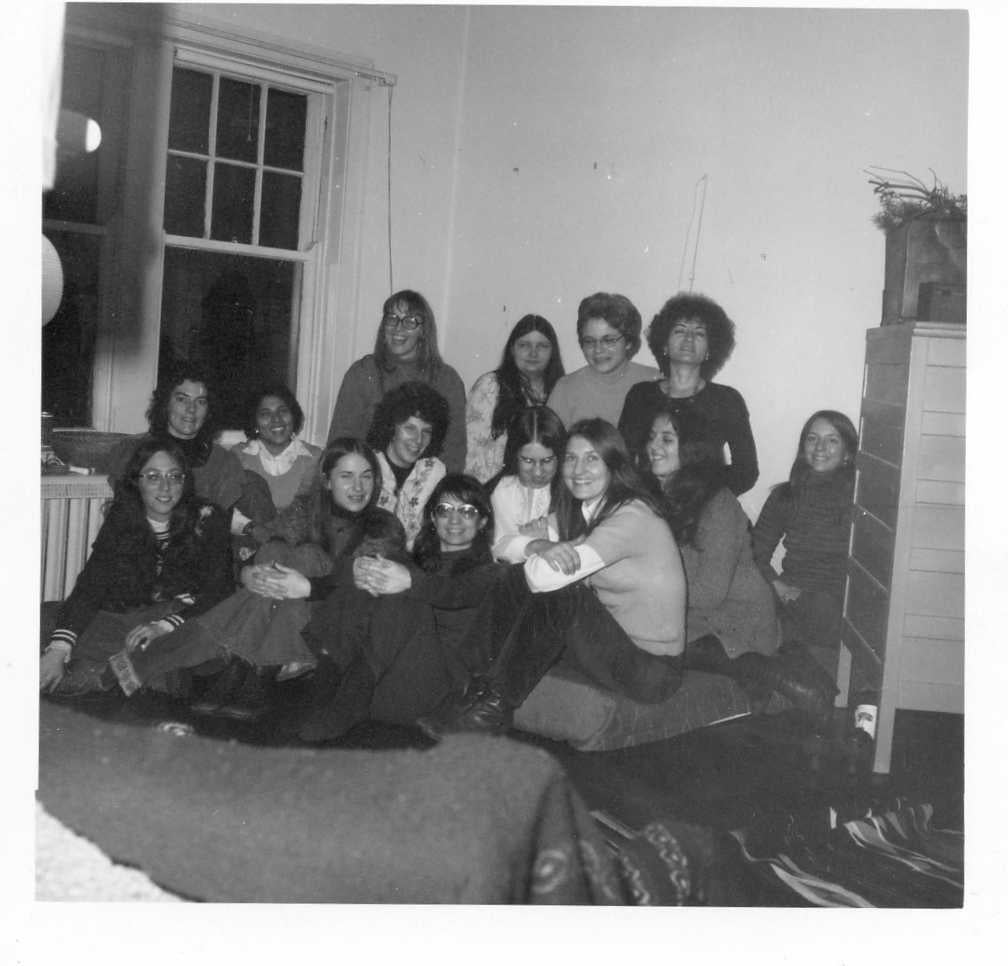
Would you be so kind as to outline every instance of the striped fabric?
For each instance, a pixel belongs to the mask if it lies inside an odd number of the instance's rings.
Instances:
[[[885,908],[958,908],[963,906],[963,832],[933,828],[934,808],[929,804],[912,804],[897,800],[890,808],[878,811],[870,809],[859,817],[840,822],[834,809],[802,815],[791,814],[763,819],[748,829],[732,831],[746,861],[751,863],[764,880],[774,881],[811,906]]]

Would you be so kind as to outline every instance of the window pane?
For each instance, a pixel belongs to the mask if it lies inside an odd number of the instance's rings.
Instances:
[[[292,333],[297,333],[297,306],[300,300],[301,265],[277,260],[191,251],[170,247],[165,251],[159,374],[179,358],[198,360],[205,366],[220,402],[215,417],[223,428],[240,428],[243,424],[247,396],[268,381],[284,381],[294,390],[294,355],[292,351]]]
[[[51,231],[45,233],[58,252],[64,275],[64,289],[62,301],[56,315],[42,330],[42,410],[54,413],[56,426],[89,426],[91,421],[91,380],[98,315],[99,268],[101,239],[95,236]]]
[[[90,154],[79,151],[71,155],[64,152],[58,156],[53,187],[43,195],[43,218],[82,222],[93,224],[97,222],[97,199],[100,155],[113,149],[113,145],[103,145]],[[67,43],[64,48],[61,100],[61,108],[79,113],[102,124],[103,120],[102,92],[106,59],[105,53],[90,47]]]
[[[220,81],[217,120],[217,139],[215,152],[217,156],[255,163],[258,156],[259,114],[260,90],[259,86],[222,77]]]
[[[173,149],[205,154],[209,151],[209,123],[212,86],[212,75],[176,67],[173,72],[169,130],[169,147]]]
[[[307,96],[270,88],[268,92],[264,160],[265,165],[303,171],[303,165]]]
[[[206,163],[197,159],[169,156],[167,164],[164,215],[164,228],[167,233],[199,237],[204,236],[204,213],[206,182]]]
[[[252,233],[255,175],[255,169],[217,163],[215,167],[212,210],[211,238],[235,242],[252,243]]]
[[[260,245],[282,248],[293,249],[298,248],[298,231],[301,194],[301,177],[266,171],[263,176],[263,182],[260,213]]]

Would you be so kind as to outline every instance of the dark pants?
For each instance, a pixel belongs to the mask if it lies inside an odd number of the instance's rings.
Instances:
[[[682,685],[681,657],[657,656],[643,650],[632,641],[588,586],[580,583],[550,593],[532,594],[526,583],[523,568],[514,566],[506,572],[478,611],[463,648],[462,657],[468,666],[490,682],[512,708],[520,705],[552,666],[559,661],[578,670],[598,685],[646,704],[664,701]]]

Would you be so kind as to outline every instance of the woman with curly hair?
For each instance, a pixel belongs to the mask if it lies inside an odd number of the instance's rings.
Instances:
[[[695,410],[705,416],[710,426],[711,441],[721,453],[726,443],[730,454],[727,485],[736,496],[752,488],[758,476],[757,456],[745,400],[735,389],[711,381],[727,360],[735,345],[735,325],[722,308],[710,298],[699,294],[679,293],[668,300],[652,320],[647,332],[648,343],[661,371],[661,378],[654,381],[640,382],[628,391],[618,426],[632,452],[641,452],[659,407],[670,404],[676,411]]]
[[[498,369],[481,375],[473,385],[466,404],[467,449],[466,472],[485,483],[499,473],[503,465],[509,422],[522,408],[544,404],[557,381],[564,373],[557,336],[551,324],[541,316],[528,313],[516,323],[506,342]]]
[[[229,529],[235,539],[236,551],[243,537],[248,538],[254,526],[272,519],[275,509],[267,484],[258,474],[246,472],[237,456],[214,441],[217,434],[215,392],[202,367],[196,363],[183,360],[172,365],[160,378],[155,388],[146,414],[149,426],[149,433],[124,439],[110,454],[109,481],[113,484],[122,475],[137,445],[147,438],[173,443],[184,452],[197,496],[214,504],[227,515]]]
[[[411,549],[423,522],[423,508],[434,486],[448,472],[440,457],[445,440],[450,419],[449,405],[442,395],[425,383],[413,381],[403,384],[389,391],[378,404],[366,440],[377,454],[381,474],[378,505],[396,515],[406,530],[407,547]]]
[[[373,352],[354,362],[344,376],[336,401],[328,434],[329,441],[338,436],[364,438],[372,422],[377,406],[388,392],[406,382],[419,381],[433,388],[447,401],[449,416],[444,443],[444,461],[450,471],[462,471],[466,454],[465,419],[465,387],[456,370],[442,360],[437,343],[438,335],[433,311],[424,296],[414,290],[401,290],[391,295],[383,304]]]
[[[219,602],[232,591],[230,550],[224,513],[196,496],[193,477],[183,448],[171,440],[145,439],[136,446],[115,487],[115,493],[88,559],[72,591],[60,609],[40,666],[40,690],[62,694],[76,694],[113,687],[115,679],[108,670],[108,658],[121,649],[142,649]]]

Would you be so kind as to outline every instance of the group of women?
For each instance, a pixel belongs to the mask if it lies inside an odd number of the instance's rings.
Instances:
[[[298,439],[304,413],[286,386],[267,386],[249,403],[246,442],[229,451],[215,443],[213,386],[197,368],[182,363],[153,393],[147,435],[123,442],[112,473],[116,493],[90,558],[59,615],[41,661],[41,689],[68,695],[120,686],[128,695],[146,687],[188,696],[198,710],[244,718],[261,714],[270,682],[310,674],[297,731],[306,742],[332,740],[367,718],[418,725],[433,737],[452,729],[500,731],[549,668],[567,663],[598,685],[642,702],[665,701],[694,669],[734,677],[757,706],[778,692],[819,722],[832,706],[857,434],[838,411],[818,411],[803,426],[791,478],[772,492],[754,528],[736,499],[758,478],[756,450],[744,401],[737,391],[712,381],[734,348],[734,325],[718,304],[703,296],[679,293],[664,305],[645,333],[658,368],[632,361],[642,343],[641,315],[625,296],[598,292],[580,302],[576,330],[587,365],[565,375],[555,330],[542,316],[526,315],[512,328],[497,369],[477,379],[466,401],[461,379],[439,355],[433,312],[420,293],[402,290],[384,302],[374,351],[350,367],[340,389],[324,451]],[[772,562],[783,540],[783,569]]]

